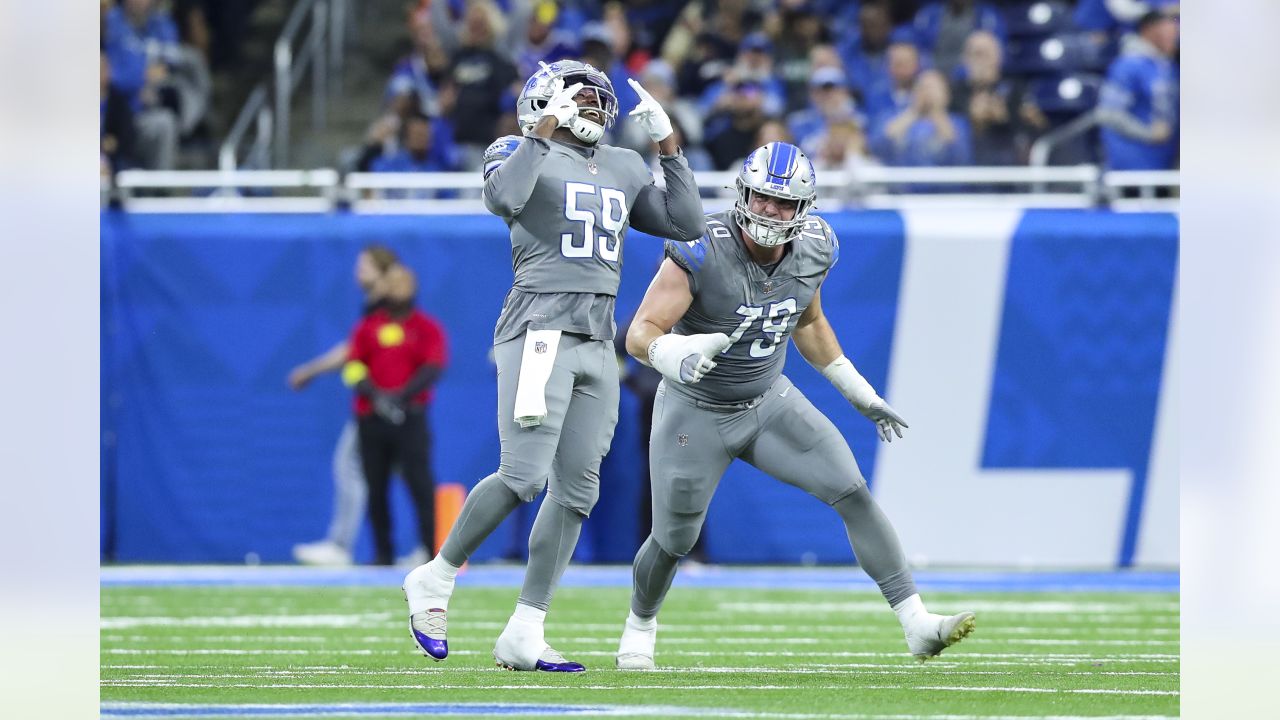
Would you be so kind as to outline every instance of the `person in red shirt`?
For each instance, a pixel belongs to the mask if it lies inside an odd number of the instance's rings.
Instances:
[[[364,474],[368,487],[368,503],[375,544],[375,564],[392,565],[394,556],[388,491],[392,467],[398,464],[416,505],[421,545],[434,555],[434,482],[430,467],[430,432],[426,414],[435,384],[447,364],[447,339],[440,324],[415,306],[416,280],[411,270],[397,264],[384,275],[386,302],[359,322],[352,334],[348,359],[343,371],[344,381],[356,390],[354,402]]]

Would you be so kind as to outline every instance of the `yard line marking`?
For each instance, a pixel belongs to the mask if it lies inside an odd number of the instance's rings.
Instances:
[[[185,683],[109,681],[101,685],[113,687],[218,688],[291,689],[374,689],[473,690],[531,691],[544,690],[563,692],[566,687],[554,685],[397,684],[374,685],[347,683],[340,684],[316,683]],[[1105,689],[1069,689],[1010,687],[944,686],[816,685],[808,685],[804,690],[886,690],[910,692],[921,690],[947,691],[1070,694],[1160,695],[1164,696],[1179,695],[1181,691]],[[607,685],[572,685],[573,690],[610,691],[653,690],[752,691],[796,691],[798,687],[787,685],[756,685],[748,686],[730,685],[630,684],[621,686]]]
[[[362,613],[350,614],[294,615],[290,614],[270,615],[198,616],[179,617],[173,616],[104,616],[100,621],[101,629],[129,629],[139,627],[305,627],[330,628],[353,627],[375,621],[387,621],[399,617],[391,613]]]

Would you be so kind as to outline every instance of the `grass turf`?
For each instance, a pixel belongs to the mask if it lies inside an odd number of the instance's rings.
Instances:
[[[737,710],[744,717],[920,718],[970,716],[1175,716],[1179,706],[1179,627],[1177,595],[1161,593],[929,593],[926,598],[933,612],[977,611],[976,633],[924,666],[910,658],[895,618],[874,592],[674,588],[661,615],[656,673],[621,672],[613,669],[613,655],[627,607],[628,590],[617,588],[563,588],[548,619],[548,642],[589,669],[581,674],[513,673],[494,668],[491,647],[510,613],[516,589],[467,587],[464,577],[450,604],[450,658],[438,664],[416,653],[407,631],[406,608],[397,587],[106,587],[102,588],[101,693],[105,715],[143,713],[146,703],[192,704],[192,708],[165,708],[171,717],[210,711],[198,705],[419,703],[557,705],[625,708],[629,717],[727,716]],[[344,717],[342,708],[298,708],[298,716]],[[497,708],[493,717],[511,717],[514,708]],[[358,717],[381,717],[365,706]],[[489,717],[464,706],[469,717]]]

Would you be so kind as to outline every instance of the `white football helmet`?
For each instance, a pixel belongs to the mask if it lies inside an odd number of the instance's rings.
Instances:
[[[772,247],[791,241],[799,232],[816,200],[816,179],[813,164],[797,146],[783,142],[771,142],[751,152],[746,158],[736,180],[738,196],[735,206],[735,218],[739,226],[758,245]],[[791,220],[774,219],[750,211],[750,202],[754,193],[796,202],[796,212]]]
[[[542,63],[541,69],[534,73],[525,84],[517,101],[517,118],[523,133],[527,136],[537,124],[548,101],[553,95],[557,79],[561,79],[566,87],[581,82],[585,89],[589,88],[595,91],[596,105],[580,106],[577,114],[566,127],[578,138],[587,144],[596,144],[603,137],[605,130],[613,125],[618,111],[618,101],[611,82],[605,73],[588,64],[573,60],[562,60],[550,64]],[[598,114],[598,121],[589,117],[585,113]]]

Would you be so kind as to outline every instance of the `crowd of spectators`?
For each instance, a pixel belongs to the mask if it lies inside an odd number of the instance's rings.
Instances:
[[[130,168],[166,170],[178,167],[181,143],[199,140],[207,134],[206,122],[212,91],[211,70],[228,66],[239,54],[250,12],[257,0],[100,0],[100,155],[103,175]]]
[[[775,138],[798,143],[821,169],[877,164],[897,166],[1025,165],[1032,142],[1046,131],[1095,109],[1100,127],[1053,162],[1096,162],[1118,169],[1153,169],[1177,166],[1178,7],[1167,0],[1097,0],[1020,2],[843,0],[721,0],[610,2],[586,0],[419,0],[407,13],[412,49],[391,71],[381,115],[372,123],[354,170],[476,170],[483,147],[500,134],[518,134],[513,105],[523,82],[544,60],[583,59],[609,73],[623,112],[605,142],[632,148],[653,160],[653,143],[624,120],[636,100],[626,80],[635,77],[667,108],[693,169],[731,169],[754,147]]]

